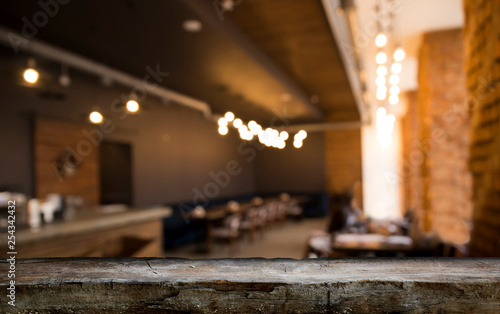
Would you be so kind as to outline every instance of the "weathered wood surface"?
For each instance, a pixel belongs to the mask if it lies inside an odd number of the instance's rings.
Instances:
[[[500,313],[500,259],[320,259],[304,260],[278,259],[233,259],[211,260],[165,259],[160,258],[76,259],[42,259],[18,260],[16,264],[16,309],[7,305],[6,295],[7,281],[3,279],[0,285],[2,290],[0,312],[36,311],[40,313],[56,312],[61,313],[150,313],[181,312],[208,313],[360,313],[400,312],[421,313],[462,312],[471,313]],[[0,263],[0,273],[7,274],[9,265],[4,259]]]

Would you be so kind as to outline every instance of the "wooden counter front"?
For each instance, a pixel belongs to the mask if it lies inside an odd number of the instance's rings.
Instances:
[[[15,230],[17,258],[68,257],[162,257],[162,218],[171,215],[171,209],[167,207],[156,208],[137,210],[129,210],[117,213],[105,213],[93,211],[82,213],[73,220],[53,223],[37,228]],[[6,248],[7,233],[0,233],[0,246]],[[4,259],[7,251],[3,250],[1,254]]]

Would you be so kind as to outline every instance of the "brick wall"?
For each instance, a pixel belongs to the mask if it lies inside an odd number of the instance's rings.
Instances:
[[[424,231],[437,233],[443,241],[460,244],[469,241],[470,219],[472,211],[471,188],[471,176],[467,166],[469,141],[469,117],[466,109],[465,74],[463,66],[463,38],[462,31],[457,29],[424,34],[419,57],[419,87],[418,94],[409,96],[409,109],[403,123],[405,144],[403,148],[405,164],[406,206],[416,208],[421,227]]]
[[[473,174],[473,197],[474,201],[473,228],[470,247],[471,255],[476,256],[500,256],[500,138],[499,134],[500,114],[500,0],[465,0],[464,5],[466,16],[465,36],[468,103],[471,114],[471,131],[470,168]]]

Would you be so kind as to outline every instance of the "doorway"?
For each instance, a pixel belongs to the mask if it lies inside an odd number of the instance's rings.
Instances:
[[[102,142],[100,146],[100,178],[101,200],[101,205],[118,204],[123,204],[131,206],[133,201],[132,182],[132,145],[127,143],[107,142]]]

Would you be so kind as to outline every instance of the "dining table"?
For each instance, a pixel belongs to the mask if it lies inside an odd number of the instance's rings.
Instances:
[[[230,206],[229,204],[225,204],[212,207],[206,209],[203,216],[192,215],[188,218],[195,220],[204,222],[206,227],[206,253],[209,254],[212,252],[214,239],[213,235],[213,231],[216,224],[221,221],[225,218],[230,215],[237,214],[243,214],[252,208],[258,206],[254,202],[248,201],[250,202],[243,202],[234,207]]]
[[[411,237],[402,235],[386,235],[371,233],[364,233],[360,234],[354,233],[337,233],[332,236],[331,249],[335,252],[345,254],[351,256],[394,256],[401,257],[418,250],[415,245]]]

